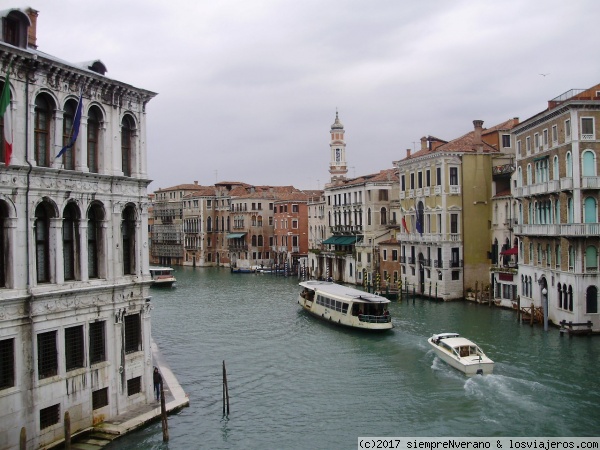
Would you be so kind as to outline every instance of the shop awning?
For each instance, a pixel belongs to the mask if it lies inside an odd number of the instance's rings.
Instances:
[[[358,237],[356,236],[333,236],[323,241],[323,244],[332,245],[349,245],[353,244],[357,241]]]
[[[227,235],[227,239],[234,239],[243,237],[246,233],[231,233]]]
[[[517,247],[513,247],[513,248],[508,249],[501,252],[500,251],[500,255],[517,255],[518,253],[518,249]]]

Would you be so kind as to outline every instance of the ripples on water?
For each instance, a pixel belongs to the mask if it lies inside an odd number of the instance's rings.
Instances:
[[[269,275],[233,274],[223,269],[177,269],[178,288],[170,290],[153,290],[152,335],[190,399],[190,407],[169,418],[170,443],[164,446],[159,422],[114,442],[110,448],[311,449],[356,448],[358,436],[594,436],[600,434],[598,421],[600,397],[597,386],[598,338],[561,338],[555,328],[546,333],[538,326],[518,325],[515,312],[463,302],[441,303],[418,299],[390,305],[395,327],[391,332],[373,335],[337,327],[317,320],[299,309],[296,300],[298,292],[297,280]],[[425,341],[432,333],[456,331],[476,341],[496,363],[493,375],[467,378],[438,359]],[[226,362],[232,411],[227,419],[222,416],[222,361]]]

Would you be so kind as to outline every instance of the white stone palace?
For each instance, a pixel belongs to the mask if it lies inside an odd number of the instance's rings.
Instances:
[[[28,8],[0,11],[0,76],[10,91],[10,103],[0,123],[0,143],[4,150],[4,135],[12,131],[13,151],[9,162],[2,151],[0,170],[0,364],[0,449],[18,447],[24,429],[28,448],[41,448],[63,437],[65,413],[69,414],[72,433],[152,401],[152,374],[148,250],[148,212],[146,146],[146,105],[156,94],[106,77],[106,65],[99,60],[72,64],[38,50],[36,39],[37,11]],[[80,94],[82,103],[79,132],[75,144],[57,159],[60,149],[72,140],[77,121]]]

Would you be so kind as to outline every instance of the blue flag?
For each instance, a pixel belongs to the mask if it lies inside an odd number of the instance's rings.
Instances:
[[[71,132],[71,136],[70,140],[67,145],[62,148],[56,157],[57,158],[61,157],[68,149],[72,148],[75,143],[78,136],[79,131],[82,112],[82,104],[83,106],[82,97],[82,91],[80,94],[79,101],[77,106],[73,124]]]

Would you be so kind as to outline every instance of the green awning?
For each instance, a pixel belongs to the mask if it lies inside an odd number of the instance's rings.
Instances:
[[[323,241],[323,244],[332,245],[349,245],[353,244],[357,241],[358,237],[356,236],[333,236]]]
[[[234,239],[243,237],[246,233],[231,233],[227,235],[227,239]]]

